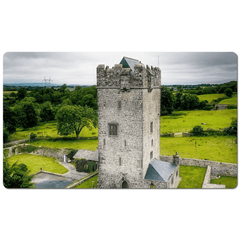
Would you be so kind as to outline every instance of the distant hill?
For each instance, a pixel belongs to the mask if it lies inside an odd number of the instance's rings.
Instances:
[[[8,86],[17,86],[15,87],[19,86],[26,87],[26,86],[28,87],[32,86],[30,87],[35,87],[40,86],[38,87],[50,86],[50,87],[54,86],[54,87],[58,86],[62,86],[64,84],[53,84],[51,83],[46,85],[45,83],[3,83],[3,85]],[[68,87],[73,87],[78,86],[87,87],[92,85],[87,85],[71,84],[67,84]]]

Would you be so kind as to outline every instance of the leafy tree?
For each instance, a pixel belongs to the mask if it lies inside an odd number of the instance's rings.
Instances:
[[[25,164],[17,164],[17,162],[16,162],[12,165],[9,164],[7,159],[4,159],[3,162],[3,183],[6,188],[33,188],[34,186],[34,184],[30,182],[32,181],[33,176],[29,176],[29,172],[30,172]]]
[[[15,92],[11,92],[10,97],[15,98],[17,97],[17,94]]]
[[[224,93],[227,95],[225,96],[232,97],[233,92],[231,88],[226,88],[224,91]]]
[[[171,114],[173,112],[174,108],[174,99],[173,92],[168,89],[167,87],[163,86],[162,85],[161,92],[161,113],[162,115]]]
[[[42,122],[47,121],[54,120],[54,116],[55,118],[53,110],[51,103],[52,102],[46,101],[48,102],[44,102],[41,106],[40,117]]]
[[[18,90],[17,97],[19,100],[20,100],[26,97],[27,95],[27,90],[25,88],[21,88]]]
[[[229,135],[236,135],[237,137],[237,118],[233,118],[232,121],[231,126],[227,128],[224,129],[224,132]]]
[[[37,125],[38,120],[38,113],[34,106],[35,105],[31,102],[23,102],[15,106],[14,111],[17,117],[17,121],[18,125],[24,128],[28,128]]]
[[[181,108],[185,110],[192,110],[198,108],[199,104],[199,99],[196,94],[187,94],[189,93],[182,95],[181,100],[180,98],[181,102]]]
[[[45,102],[50,101],[51,103],[51,98],[50,94],[43,94],[43,98],[42,96],[43,100],[43,102]]]
[[[176,93],[175,97],[175,101],[174,108],[176,109],[180,109],[181,107],[181,98],[183,94],[183,90],[181,89]]]
[[[4,143],[9,142],[10,136],[9,137],[9,132],[5,126],[5,123],[3,126],[3,141]]]
[[[78,139],[80,133],[83,128],[86,127],[90,129],[91,130],[93,124],[94,128],[97,124],[97,116],[93,109],[87,107],[87,106],[83,107],[79,106],[72,106],[66,105],[68,106],[64,106],[56,113],[57,125],[58,132],[60,135],[64,135],[66,136],[71,134],[75,132],[76,134],[76,138]]]
[[[16,117],[13,110],[5,105],[3,107],[3,118],[6,129],[10,134],[14,133],[16,130],[17,120],[16,122]]]
[[[67,87],[67,86],[68,85],[64,84],[60,87],[59,91],[62,93],[64,93],[66,91]]]

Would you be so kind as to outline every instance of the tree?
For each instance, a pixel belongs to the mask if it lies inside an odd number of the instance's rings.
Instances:
[[[5,104],[3,107],[3,118],[6,129],[10,134],[14,133],[16,130],[17,120],[16,122],[16,117],[13,110],[7,106]]]
[[[183,90],[181,89],[176,93],[175,98],[175,102],[174,107],[176,110],[181,108],[181,98],[183,94]]]
[[[30,172],[25,164],[17,164],[17,162],[16,162],[12,165],[10,165],[7,159],[4,159],[3,162],[3,183],[6,188],[32,188],[35,186],[34,185],[31,181],[33,177],[34,176],[29,176],[29,172]]]
[[[46,101],[48,102],[44,102],[41,106],[40,117],[42,122],[47,121],[54,120],[54,116],[53,109],[51,103],[52,102]]]
[[[233,92],[231,88],[226,88],[224,91],[224,93],[227,95],[225,96],[232,97]]]
[[[87,106],[83,107],[79,106],[72,106],[66,105],[68,106],[64,106],[56,113],[57,125],[58,132],[60,135],[64,135],[66,136],[71,134],[75,132],[76,134],[76,138],[78,139],[80,133],[83,128],[86,127],[91,130],[93,124],[94,128],[97,124],[97,116],[96,111],[95,113],[93,109],[87,107]]]
[[[173,112],[174,108],[174,99],[173,92],[168,89],[167,87],[163,86],[162,85],[161,92],[161,113],[162,115],[171,114]]]
[[[204,132],[202,127],[200,126],[196,126],[192,129],[191,133],[192,132],[194,136],[200,136],[204,135]]]
[[[181,103],[181,108],[184,110],[192,110],[198,108],[199,104],[199,99],[196,94],[187,94],[189,93],[182,95],[181,99],[180,97]]]
[[[20,88],[18,91],[17,96],[19,101],[20,100],[21,100],[27,96],[27,90],[24,88]]]
[[[38,119],[38,113],[33,103],[31,102],[21,102],[20,104],[16,105],[15,106],[14,111],[17,117],[17,121],[18,125],[24,128],[28,128],[37,125]]]

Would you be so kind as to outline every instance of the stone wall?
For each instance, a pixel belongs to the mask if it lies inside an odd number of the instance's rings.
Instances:
[[[38,149],[32,152],[32,154],[39,155],[47,157],[50,157],[55,158],[59,161],[64,162],[64,155],[68,153],[68,150],[64,149],[56,149],[43,147],[39,147]]]
[[[204,167],[211,166],[211,175],[214,176],[220,175],[227,176],[232,176],[236,177],[238,172],[238,168],[237,164],[228,163],[212,161],[207,160],[203,160],[188,158],[180,158],[180,165],[184,165],[195,166]],[[173,157],[171,156],[160,156],[160,160],[168,162],[173,163]]]

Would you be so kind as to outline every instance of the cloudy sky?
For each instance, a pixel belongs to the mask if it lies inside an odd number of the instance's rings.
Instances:
[[[93,53],[51,53],[37,52],[21,53],[8,52],[4,54],[3,61],[3,83],[15,83],[42,82],[44,77],[52,79],[54,84],[63,84],[96,85],[96,68],[99,63],[111,67],[120,62],[123,56],[134,58],[140,60],[144,65],[155,66],[159,66],[162,72],[162,85],[181,84],[222,83],[237,80],[237,55],[234,53],[205,53],[201,52],[197,53],[188,53],[174,52],[170,53],[138,52],[129,52],[103,53],[99,52]]]

